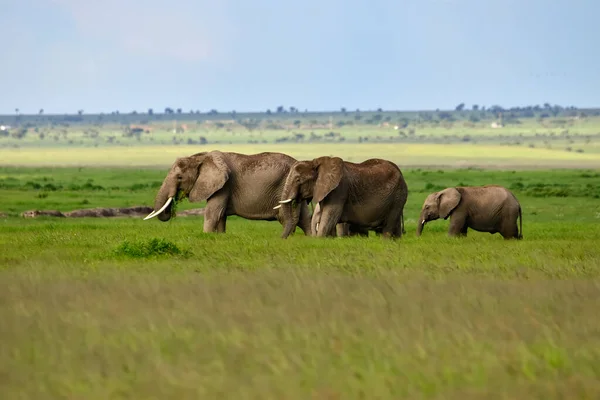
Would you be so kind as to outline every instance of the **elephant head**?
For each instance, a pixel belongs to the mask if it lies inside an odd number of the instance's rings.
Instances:
[[[417,236],[420,236],[426,222],[436,220],[440,218],[447,219],[452,211],[457,207],[461,199],[461,194],[456,188],[446,188],[444,190],[430,194],[425,200],[420,214],[416,232]]]
[[[285,182],[279,203],[275,208],[283,207],[284,229],[282,234],[282,238],[287,238],[297,225],[299,216],[299,207],[293,207],[295,203],[303,201],[309,202],[312,201],[318,206],[323,199],[340,184],[343,174],[343,160],[338,157],[321,157],[308,161],[298,161],[292,165]]]
[[[207,199],[224,186],[229,178],[231,172],[225,161],[223,154],[218,151],[198,153],[188,157],[177,158],[164,180],[155,199],[154,211],[143,219],[146,220],[155,217],[162,221],[167,221],[171,219],[173,203],[187,197],[190,202],[199,202]]]

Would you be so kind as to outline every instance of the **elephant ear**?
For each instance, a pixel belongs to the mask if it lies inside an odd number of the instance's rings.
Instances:
[[[223,187],[229,178],[231,171],[225,161],[223,154],[218,151],[213,151],[215,152],[208,153],[198,165],[198,176],[195,183],[190,192],[189,197],[190,201],[195,202],[206,200]]]
[[[439,192],[438,196],[439,212],[440,218],[447,219],[449,215],[458,205],[461,199],[461,194],[457,189],[453,188],[448,188]]]
[[[338,157],[320,157],[313,161],[317,169],[317,178],[315,184],[313,195],[313,201],[317,204],[320,202],[332,191],[340,184],[343,174],[344,165],[342,159]]]

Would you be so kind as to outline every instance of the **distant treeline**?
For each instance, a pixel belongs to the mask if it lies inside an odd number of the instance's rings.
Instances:
[[[467,108],[463,102],[451,110],[397,111],[384,110],[380,108],[376,110],[348,110],[342,107],[339,111],[302,111],[295,107],[278,106],[273,110],[262,112],[254,112],[218,111],[214,109],[204,112],[197,110],[184,111],[180,108],[167,107],[159,112],[152,109],[124,113],[117,110],[110,113],[86,114],[83,109],[71,114],[45,114],[43,108],[36,114],[21,114],[18,108],[13,115],[0,115],[0,124],[17,126],[23,124],[34,125],[44,123],[92,124],[96,125],[109,124],[143,124],[155,121],[199,121],[224,120],[253,121],[291,119],[308,119],[322,121],[331,119],[336,121],[351,118],[358,122],[375,124],[384,121],[396,120],[415,121],[444,121],[469,120],[473,122],[492,119],[502,119],[506,124],[513,120],[528,118],[573,117],[600,116],[600,108],[577,108],[573,106],[566,107],[549,104],[506,108],[496,105],[490,107],[475,105]]]

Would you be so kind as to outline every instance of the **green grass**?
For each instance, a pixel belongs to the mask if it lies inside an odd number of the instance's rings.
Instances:
[[[600,170],[519,171],[404,169],[410,192],[406,209],[406,236],[395,242],[376,237],[319,239],[297,234],[284,241],[279,223],[228,218],[227,234],[203,234],[201,217],[180,217],[166,223],[138,218],[73,219],[55,218],[24,219],[18,216],[23,210],[52,208],[67,212],[75,208],[151,204],[165,169],[42,168],[4,168],[0,168],[1,211],[10,215],[0,221],[0,390],[4,398],[135,398],[338,399],[367,398],[506,399],[597,398],[600,394],[600,328],[597,299],[600,288]],[[448,220],[429,223],[420,239],[415,236],[416,217],[427,193],[449,185],[498,183],[513,188],[523,207],[524,240],[505,242],[500,236],[470,231],[466,239],[447,238]]]

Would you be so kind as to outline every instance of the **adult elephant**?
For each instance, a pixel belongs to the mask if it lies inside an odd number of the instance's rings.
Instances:
[[[174,203],[186,196],[190,202],[207,201],[204,211],[204,232],[226,232],[226,217],[236,215],[249,220],[283,221],[282,211],[273,209],[281,195],[286,178],[291,167],[297,160],[283,153],[267,152],[251,155],[216,151],[202,152],[186,157],[177,158],[171,167],[158,192],[154,204],[154,211],[144,218],[145,220],[155,217],[162,221],[170,221]],[[305,235],[310,235],[310,211],[307,203],[303,202],[298,208],[299,227],[303,230]]]
[[[497,185],[484,185],[486,186],[452,187],[428,195],[423,204],[416,233],[419,237],[426,223],[441,218],[446,219],[450,217],[450,222],[448,236],[466,236],[468,228],[481,232],[500,233],[504,239],[522,239],[522,210],[520,204],[514,194],[504,187]],[[519,226],[517,226],[517,218],[519,218]]]
[[[403,230],[401,221],[408,194],[407,184],[398,166],[389,161],[381,159],[370,159],[358,164],[346,161],[338,157],[329,157],[325,156],[308,161],[298,161],[292,166],[286,179],[280,202],[284,211],[284,229],[281,238],[287,238],[298,222],[294,204],[301,204],[306,201],[312,201],[316,204],[311,221],[313,236],[332,236],[338,223],[348,223],[350,231],[355,230],[356,232],[372,230],[379,232],[385,237],[401,237]]]

